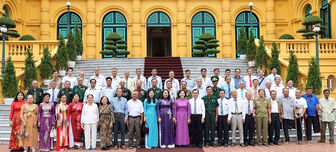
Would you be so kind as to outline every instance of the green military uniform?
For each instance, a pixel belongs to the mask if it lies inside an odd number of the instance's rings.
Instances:
[[[75,93],[79,94],[80,98],[79,96],[79,101],[82,102],[83,102],[85,92],[88,88],[88,87],[84,85],[78,86],[80,85],[77,85],[73,87],[73,94],[77,94]]]
[[[192,92],[190,90],[186,89],[185,92],[186,92],[185,99],[189,100],[190,99],[192,98]],[[180,91],[181,91],[180,89],[177,93]],[[178,98],[177,97],[177,99],[178,99]]]
[[[127,98],[125,99],[130,100],[131,98],[131,91],[129,89],[125,88],[123,90],[122,97]]]
[[[59,92],[57,96],[60,101],[62,95],[65,94],[67,98],[67,104],[71,103],[72,99],[72,97],[73,91],[70,87],[69,90],[67,90],[64,88],[62,88]]]
[[[147,95],[149,92],[149,91],[153,90],[154,94],[154,98],[158,100],[161,98],[162,93],[162,89],[158,88],[153,89],[155,88],[149,88],[147,91]]]
[[[147,93],[146,90],[143,89],[139,90],[136,89],[137,92],[138,90],[138,99],[142,101],[143,103],[144,101],[147,97]]]
[[[205,114],[205,144],[209,144],[209,131],[211,131],[211,138],[210,145],[212,145],[214,144],[215,134],[215,126],[216,110],[219,105],[218,104],[217,100],[214,96],[208,97],[209,96],[204,96],[202,99],[204,100],[206,116]]]
[[[212,87],[212,92],[213,92],[212,96],[216,99],[219,99],[219,92],[223,89],[221,89],[218,87]]]
[[[271,104],[270,100],[264,98],[264,99],[257,98],[253,103],[253,107],[255,111],[256,117],[257,135],[257,143],[260,145],[262,143],[261,138],[261,132],[263,129],[263,143],[266,144],[268,143],[268,137],[267,139],[268,133],[268,120],[269,118],[268,109],[271,108]]]
[[[42,102],[43,90],[40,88],[35,88],[37,89],[32,88],[28,90],[26,94],[26,100],[28,95],[33,95],[34,100],[33,103],[38,105]]]

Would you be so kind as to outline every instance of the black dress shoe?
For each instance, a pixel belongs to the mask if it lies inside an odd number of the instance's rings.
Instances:
[[[231,147],[234,147],[235,145],[235,143],[233,143],[232,142]]]
[[[274,145],[281,145],[277,142],[273,142]]]
[[[228,147],[228,143],[224,143],[224,147]]]
[[[201,144],[197,146],[200,148],[203,148],[202,144]]]
[[[240,144],[241,147],[245,147],[245,144]]]
[[[244,144],[247,148],[248,144],[248,143],[244,143]]]

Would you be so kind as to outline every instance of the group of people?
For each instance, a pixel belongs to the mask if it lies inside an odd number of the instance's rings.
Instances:
[[[302,91],[294,87],[290,79],[284,87],[276,68],[272,68],[271,74],[265,77],[265,72],[262,68],[257,71],[258,77],[253,76],[253,70],[248,68],[246,77],[240,77],[241,69],[235,69],[233,78],[230,69],[225,69],[225,75],[220,75],[220,69],[214,68],[212,77],[207,77],[207,70],[202,68],[200,77],[195,80],[191,77],[191,70],[185,70],[185,77],[180,81],[174,78],[174,72],[170,70],[168,79],[164,81],[157,74],[157,69],[151,69],[152,76],[146,79],[142,74],[141,69],[136,69],[136,76],[132,79],[129,72],[125,70],[123,79],[117,76],[118,72],[116,68],[112,68],[112,76],[106,77],[99,73],[99,68],[94,68],[94,75],[89,79],[85,79],[85,72],[80,72],[78,79],[72,75],[73,69],[68,67],[66,76],[61,80],[58,76],[58,71],[53,71],[53,77],[46,93],[38,86],[38,81],[32,81],[32,88],[25,93],[18,92],[11,106],[10,123],[12,129],[9,147],[12,151],[32,150],[49,151],[55,148],[58,151],[70,148],[78,149],[85,146],[85,150],[96,150],[97,132],[100,136],[100,146],[102,150],[117,149],[126,149],[125,138],[127,128],[129,136],[128,149],[139,148],[142,144],[148,149],[159,147],[164,148],[185,147],[190,146],[194,147],[225,146],[238,144],[243,147],[250,145],[268,146],[272,144],[279,145],[280,135],[280,128],[284,129],[285,143],[290,141],[288,130],[292,128],[296,129],[298,143],[302,142],[302,124],[304,119],[307,141],[312,142],[312,125],[315,132],[321,132],[321,143],[326,141],[325,133],[327,124],[330,136],[329,143],[334,144],[334,112],[336,107],[335,100],[329,96],[330,90],[323,90],[324,97],[318,100],[311,87],[306,87],[306,94],[302,95]],[[229,143],[229,129],[232,134],[232,141]],[[255,128],[257,135],[257,143],[254,142]],[[217,131],[218,140],[215,144],[215,131]],[[239,138],[235,138],[237,129],[239,133]],[[118,141],[119,133],[121,137],[120,145]]]

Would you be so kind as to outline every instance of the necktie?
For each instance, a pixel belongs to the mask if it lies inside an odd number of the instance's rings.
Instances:
[[[244,93],[242,92],[244,92],[242,88],[241,91],[241,98],[244,99],[245,97],[244,98]]]
[[[249,76],[249,79],[250,87],[252,87],[252,83],[251,76]]]
[[[251,108],[250,107],[250,100],[248,100],[248,115],[250,115]]]
[[[33,94],[34,99],[34,103],[36,103],[37,99],[37,91],[38,90],[34,89],[34,96]]]
[[[235,112],[238,113],[238,107],[237,100],[235,100]]]
[[[54,89],[52,92],[52,103],[54,103]]]
[[[230,92],[230,84],[226,84],[228,85],[228,92],[229,94],[228,98],[230,98],[231,97]]]
[[[257,97],[257,89],[255,87],[254,91],[255,89],[254,94],[254,99],[258,98]]]
[[[126,88],[128,88],[128,79],[126,79]]]
[[[196,99],[194,99],[194,114],[196,115],[197,114],[196,111]]]
[[[221,110],[221,115],[223,115],[223,99],[221,99],[221,106],[220,104]]]

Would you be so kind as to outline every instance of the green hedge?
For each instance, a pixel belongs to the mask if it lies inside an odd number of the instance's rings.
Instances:
[[[284,34],[280,36],[279,39],[295,39],[292,35],[288,34]]]
[[[29,35],[25,35],[23,36],[18,40],[21,41],[35,41],[36,40],[33,36]]]

